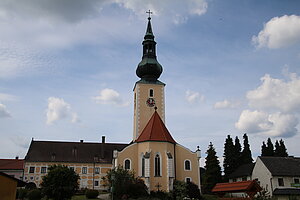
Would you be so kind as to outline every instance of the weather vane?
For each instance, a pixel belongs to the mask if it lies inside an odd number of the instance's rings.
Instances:
[[[154,13],[150,11],[150,8],[149,11],[146,11],[147,14],[149,14],[148,20],[150,18],[151,20],[151,14],[152,14]]]

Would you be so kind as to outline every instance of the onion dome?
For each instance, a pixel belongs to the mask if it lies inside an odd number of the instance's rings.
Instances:
[[[142,60],[138,65],[136,72],[137,76],[143,80],[152,82],[153,81],[157,81],[157,80],[160,76],[163,70],[162,66],[159,63],[156,58],[156,43],[154,40],[154,36],[152,31],[151,22],[151,17],[148,17],[148,23],[146,33],[144,37],[144,41],[142,42],[143,48],[143,55]]]

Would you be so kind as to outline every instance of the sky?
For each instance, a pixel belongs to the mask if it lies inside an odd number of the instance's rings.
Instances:
[[[248,135],[253,157],[260,155],[262,142],[270,138],[274,141],[284,139],[289,155],[300,156],[300,72],[300,1],[288,0],[232,0],[228,1],[216,0],[76,0],[0,0],[0,158],[24,158],[32,139],[36,140],[101,142],[101,136],[105,134],[107,142],[128,143],[132,140],[133,128],[133,89],[135,82],[139,80],[135,73],[137,65],[141,60],[143,39],[146,29],[148,15],[145,12],[150,9],[153,13],[151,22],[157,45],[157,57],[164,70],[159,80],[166,83],[166,126],[176,141],[194,151],[199,144],[203,158],[210,142],[214,145],[218,155],[222,157],[225,138],[228,134],[234,139],[237,135],[241,141],[244,133]]]

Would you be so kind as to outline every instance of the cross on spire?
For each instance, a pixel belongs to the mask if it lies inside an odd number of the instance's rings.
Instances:
[[[148,13],[149,15],[148,19],[150,20],[151,18],[151,14],[153,14],[153,12],[151,12],[150,8],[149,11],[146,11],[147,15]]]

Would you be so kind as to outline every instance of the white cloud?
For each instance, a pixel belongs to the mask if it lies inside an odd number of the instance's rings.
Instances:
[[[273,49],[284,47],[295,44],[300,42],[300,16],[293,15],[287,16],[289,15],[285,15],[281,17],[275,17],[273,18],[264,25],[264,29],[263,30],[259,32],[258,36],[253,36],[252,39],[253,43],[258,47],[267,47]]]
[[[249,102],[249,106],[253,108],[279,110],[283,112],[300,112],[300,79],[295,73],[291,73],[289,79],[287,81],[270,77],[271,76],[267,74],[261,78],[262,83],[259,87],[254,90],[249,91],[246,96]]]
[[[221,109],[232,108],[236,108],[238,105],[238,103],[232,102],[225,99],[224,101],[216,102],[214,106],[215,109]]]
[[[128,106],[129,104],[129,102],[124,102],[121,97],[119,93],[112,89],[106,88],[100,91],[100,95],[92,98],[98,103],[101,104],[111,104],[121,106]]]
[[[250,134],[253,133],[258,133],[269,136],[274,137],[290,137],[295,135],[298,131],[296,127],[297,126],[299,122],[297,118],[293,115],[289,114],[285,114],[279,113],[269,114],[265,112],[254,110],[256,111],[244,110],[241,114],[239,119],[237,123],[235,124],[236,128],[242,131],[242,132],[246,132]]]
[[[300,112],[300,78],[294,73],[288,73],[288,80],[276,79],[267,74],[261,78],[261,85],[255,89],[247,92],[246,97],[249,103],[250,108],[254,109],[254,111],[247,109],[242,112],[237,123],[235,124],[236,128],[244,132],[267,135],[271,137],[291,137],[298,133],[297,127],[299,123],[298,119]]]
[[[5,105],[0,103],[0,118],[4,118],[11,117],[11,115],[7,109]]]
[[[46,111],[47,120],[47,124],[49,125],[58,120],[65,119],[71,119],[70,121],[73,123],[78,122],[80,122],[76,113],[72,111],[70,104],[66,103],[63,99],[54,97],[49,97],[48,100],[48,107]]]
[[[186,100],[190,103],[195,103],[204,101],[205,97],[198,92],[196,92],[188,90],[187,92],[186,90]]]
[[[0,93],[0,101],[14,101],[18,98],[16,96],[4,93]]]

